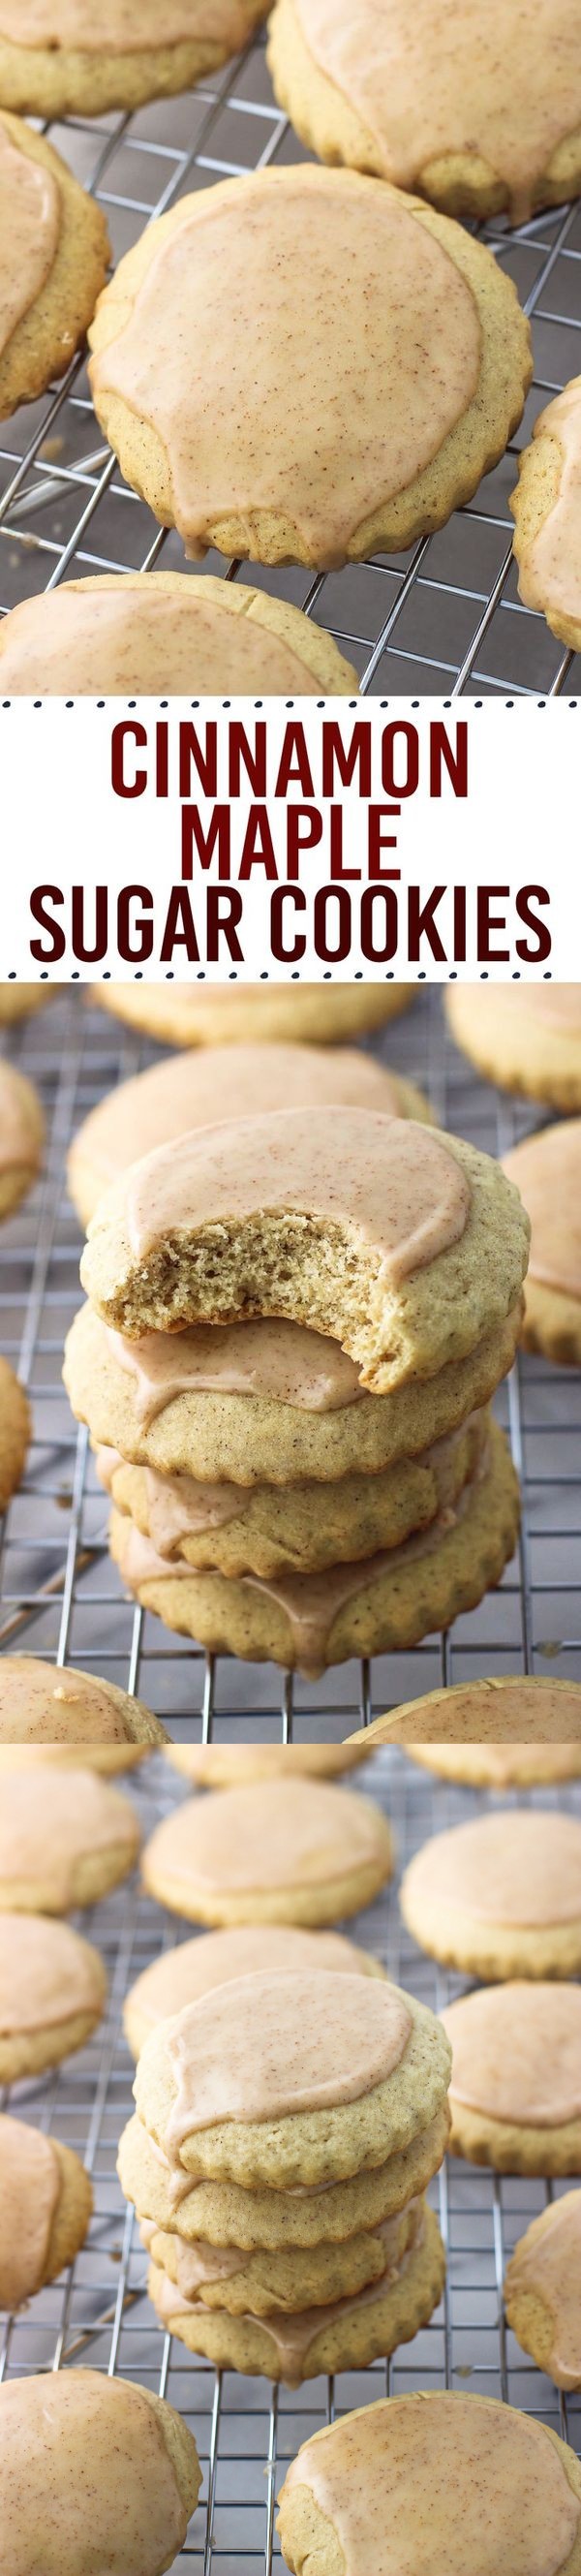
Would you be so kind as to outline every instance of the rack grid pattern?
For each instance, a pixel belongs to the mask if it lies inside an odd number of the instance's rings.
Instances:
[[[354,661],[364,690],[376,693],[530,693],[542,697],[580,689],[579,660],[564,652],[541,618],[522,608],[517,591],[507,500],[516,480],[518,447],[529,437],[537,412],[579,370],[581,318],[581,210],[576,205],[546,212],[512,233],[500,219],[481,229],[494,255],[513,278],[534,327],[535,378],[518,439],[465,511],[403,558],[377,557],[365,565],[312,578],[296,568],[271,574],[251,566],[251,577],[312,613]],[[126,488],[95,424],[82,358],[77,358],[60,387],[0,431],[0,608],[64,579],[153,567],[186,570],[180,540],[158,528],[142,502]],[[303,159],[303,149],[273,98],[261,35],[233,65],[194,93],[123,116],[91,121],[75,118],[48,131],[79,177],[98,197],[109,222],[115,261],[130,247],[146,223],[189,191],[227,177]],[[206,567],[233,580],[250,567],[209,556]]]

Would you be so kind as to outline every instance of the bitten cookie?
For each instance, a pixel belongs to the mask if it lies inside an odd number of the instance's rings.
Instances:
[[[481,244],[417,200],[350,172],[328,172],[306,164],[262,171],[184,199],[149,228],[122,262],[99,305],[91,335],[90,387],[100,424],[116,450],[127,481],[146,499],[161,523],[177,527],[190,556],[202,556],[209,545],[266,563],[295,562],[330,568],[377,551],[404,550],[422,534],[441,526],[503,452],[521,413],[531,374],[530,334],[511,282]],[[298,275],[308,277],[308,293],[296,296]],[[221,330],[215,331],[216,296],[220,296]]]
[[[63,374],[84,336],[106,276],[110,244],[101,208],[88,196],[46,139],[12,116],[0,111],[0,421],[9,417],[22,403],[40,397],[54,377]],[[3,76],[4,45],[2,19],[6,11],[0,11],[0,96],[4,108],[11,103]],[[19,20],[25,0],[18,0]]]
[[[234,2368],[246,2375],[266,2376],[293,2388],[320,2374],[368,2367],[376,2358],[388,2356],[427,2324],[440,2300],[447,2264],[436,2215],[424,2204],[419,2204],[413,2241],[399,2262],[393,2261],[382,2277],[351,2296],[337,2296],[330,2304],[289,2312],[278,2307],[265,2314],[233,2315],[223,2308],[207,2308],[200,2299],[188,2301],[155,2264],[150,2267],[148,2291],[161,2325],[195,2352],[205,2354],[218,2367]]]
[[[88,0],[0,0],[0,97],[7,106],[51,120],[68,114],[94,117],[115,108],[131,111],[150,99],[167,97],[186,89],[230,59],[243,45],[263,13],[262,0],[138,0],[101,0],[97,15]]]
[[[579,1986],[513,1982],[468,1994],[447,2007],[442,2018],[454,2054],[450,2087],[451,2151],[474,2163],[512,2174],[555,2176],[581,2173],[581,1990]]]
[[[532,443],[525,448],[519,462],[519,482],[509,504],[515,521],[514,550],[518,565],[518,593],[526,606],[544,614],[553,633],[574,651],[581,649],[581,376],[577,377],[541,412],[535,424]]]
[[[0,1514],[4,1511],[20,1482],[26,1459],[31,1429],[31,1416],[27,1396],[6,1360],[0,1354]]]
[[[277,1780],[224,1791],[180,1805],[156,1827],[142,1854],[143,1878],[149,1893],[189,1920],[224,1926],[248,1923],[328,1924],[365,1907],[392,1875],[394,1858],[391,1831],[379,1808],[366,1798],[328,1785],[294,1778],[283,1784]]]
[[[44,1134],[44,1119],[39,1098],[31,1082],[3,1059],[0,1063],[0,1219],[11,1214],[31,1189],[40,1169]]]
[[[358,692],[358,675],[340,653],[332,638],[296,608],[250,586],[205,576],[196,581],[179,574],[158,572],[94,578],[68,584],[19,604],[0,627],[0,687],[4,694],[83,695],[249,695],[352,696]]]
[[[421,2192],[442,2163],[449,2135],[449,2116],[445,2099],[425,2131],[418,2131],[406,2148],[391,2154],[381,2166],[366,2167],[346,2179],[317,2188],[245,2187],[230,2181],[180,2179],[178,2199],[174,2198],[172,2169],[136,2114],[121,2136],[117,2169],[123,2192],[149,2224],[165,2232],[173,2231],[190,2246],[208,2242],[219,2249],[227,2245],[246,2252],[343,2246],[360,2231],[375,2231]]]
[[[535,1099],[566,1113],[581,1109],[581,987],[577,984],[542,984],[452,985],[447,988],[446,1010],[453,1037],[478,1070],[508,1090]]]
[[[560,2389],[571,2390],[581,2388],[581,2190],[566,2193],[542,2211],[516,2245],[505,2274],[504,2295],[507,2320],[520,2345]]]
[[[146,983],[101,984],[91,988],[91,998],[96,1004],[159,1040],[182,1047],[309,1043],[315,1046],[342,1044],[400,1015],[415,999],[414,986],[404,984],[318,983],[205,986],[184,983],[165,985]]]
[[[494,2400],[448,2391],[421,2392],[380,2401],[322,2428],[304,2444],[288,2470],[279,2499],[278,2525],[285,2562],[295,2576],[367,2576],[380,2569],[382,2576],[399,2576],[404,2567],[417,2576],[451,2576],[462,2568],[486,2576],[534,2576],[558,2567],[559,2576],[577,2576],[581,2563],[581,2470],[572,2449],[544,2424]]]
[[[279,1970],[320,1968],[345,1974],[379,1975],[383,1972],[375,1957],[336,1932],[314,1932],[294,1926],[269,1922],[268,1926],[252,1923],[206,1933],[163,1952],[136,1980],[126,1998],[123,2011],[124,2030],[136,2060],[151,2030],[205,1993],[235,1978],[268,1968],[272,1972]]]
[[[99,1779],[92,1770],[73,1768],[61,1771],[41,1763],[34,1767],[10,1771],[3,1781],[0,1809],[0,1908],[5,1911],[61,1915],[77,1907],[91,1905],[120,1883],[134,1865],[141,1841],[136,1817],[131,1804]]]
[[[93,1771],[113,1773],[134,1767],[147,1757],[148,1751],[168,1744],[164,1728],[144,1705],[99,1676],[37,1660],[33,1655],[4,1655],[0,1661],[0,1770],[26,1768],[37,1761],[81,1765]]]
[[[14,2118],[0,2115],[0,2310],[13,2314],[72,2262],[86,2239],[93,2203],[92,2186],[87,2172],[71,2148]]]
[[[581,1758],[581,1684],[564,1680],[508,1675],[462,1683],[435,1691],[380,1716],[362,1736],[347,1739],[352,1746],[361,1740],[370,1747],[394,1741],[412,1749],[413,1758],[454,1778],[474,1781],[475,1785],[512,1785],[515,1781],[574,1776]],[[518,1767],[527,1762],[526,1772]]]
[[[104,1966],[97,1951],[65,1924],[42,1917],[11,1913],[0,1914],[0,2082],[7,2085],[41,2074],[84,2046],[102,2017],[105,2006],[107,1986]]]
[[[426,1842],[407,1867],[399,1898],[405,1923],[423,1948],[440,1960],[486,1979],[525,1977],[538,1978],[573,1976],[581,1967],[581,1821],[571,1816],[525,1809],[483,1815]]]
[[[504,1167],[519,1189],[531,1220],[531,1242],[522,1337],[526,1347],[566,1366],[581,1364],[581,1117],[547,1129],[526,1139],[504,1158]]]
[[[86,2576],[91,2562],[112,2576],[163,2576],[181,2550],[202,2483],[195,2441],[184,2419],[145,2385],[99,2371],[77,2368],[5,2381],[0,2393],[0,2513],[6,2569],[18,2568],[18,2576],[36,2576],[41,2564],[44,2576]]]

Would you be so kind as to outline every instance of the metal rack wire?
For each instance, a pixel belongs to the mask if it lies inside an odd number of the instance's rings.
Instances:
[[[535,377],[518,440],[464,511],[455,515],[447,528],[402,558],[378,557],[366,565],[312,578],[295,568],[271,575],[252,565],[252,578],[306,609],[332,631],[360,672],[362,688],[375,693],[532,693],[541,697],[581,687],[579,664],[552,637],[542,618],[526,610],[518,600],[507,503],[516,479],[516,447],[528,438],[538,410],[579,370],[581,317],[581,210],[576,206],[544,213],[513,233],[498,219],[482,235],[514,281],[534,327]],[[100,442],[81,360],[75,360],[58,392],[23,412],[0,433],[0,601],[2,608],[64,578],[144,568],[186,569],[179,539],[158,529],[146,507],[122,484],[114,458]],[[91,121],[75,118],[48,130],[79,177],[97,196],[107,215],[116,260],[129,248],[147,222],[187,192],[225,177],[306,157],[275,103],[266,67],[263,38],[258,36],[236,63],[192,94],[124,116]],[[206,567],[232,580],[246,568],[211,556]]]

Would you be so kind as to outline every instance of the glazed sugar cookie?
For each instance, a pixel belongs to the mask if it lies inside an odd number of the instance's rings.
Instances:
[[[184,2420],[146,2386],[96,2371],[77,2368],[5,2381],[0,2394],[0,2515],[7,2568],[18,2570],[18,2576],[34,2576],[42,2563],[43,2576],[86,2576],[91,2561],[112,2576],[163,2576],[181,2550],[202,2482],[195,2442]]]
[[[526,1283],[523,1339],[526,1348],[543,1353],[554,1362],[575,1366],[581,1364],[581,1117],[547,1129],[526,1139],[505,1158],[504,1167],[521,1192],[532,1226],[529,1270]]]
[[[283,1785],[277,1780],[233,1789],[179,1806],[157,1826],[143,1851],[143,1876],[148,1892],[192,1921],[225,1926],[248,1923],[325,1924],[364,1908],[391,1876],[394,1864],[391,1831],[380,1810],[367,1799],[334,1787],[294,1777]]]
[[[11,1024],[27,1014],[32,1014],[60,996],[61,987],[42,984],[33,985],[14,981],[12,982],[0,982],[0,1025]]]
[[[37,1093],[27,1078],[9,1064],[0,1059],[0,1218],[8,1216],[17,1207],[33,1185],[39,1171],[44,1137],[44,1119]]]
[[[185,1130],[260,1112],[264,1104],[265,1063],[263,1045],[257,1039],[163,1061],[113,1091],[91,1112],[73,1140],[68,1159],[69,1189],[85,1227],[107,1186],[145,1154],[161,1146],[171,1146]],[[268,1062],[268,1096],[270,1108],[309,1107],[313,1100],[335,1106],[352,1106],[430,1121],[429,1106],[418,1089],[362,1051],[334,1049],[328,1053],[288,1041],[270,1043]]]
[[[305,141],[322,159],[369,171],[401,188],[417,188],[449,214],[491,215],[506,209],[513,225],[527,221],[537,206],[562,202],[581,188],[581,72],[575,0],[541,0],[524,32],[518,0],[491,0],[484,21],[478,0],[447,0],[443,11],[434,0],[419,0],[411,28],[406,0],[338,0],[277,0],[270,24],[269,61],[276,95]],[[513,89],[513,50],[519,44],[519,89]]]
[[[96,578],[69,584],[21,603],[3,622],[0,632],[0,685],[4,694],[83,695],[231,695],[352,695],[358,691],[358,674],[342,657],[332,639],[295,608],[249,586],[208,577],[194,581],[178,574],[151,573]]]
[[[478,1785],[511,1785],[515,1782],[574,1776],[581,1753],[581,1684],[528,1676],[484,1678],[431,1692],[424,1697],[399,1706],[375,1720],[362,1739],[370,1748],[392,1740],[413,1749],[413,1758],[456,1779],[468,1779]]]
[[[469,2568],[484,2576],[541,2576],[558,2569],[560,2576],[577,2576],[581,2558],[581,2471],[572,2450],[542,2423],[494,2400],[442,2391],[385,2399],[322,2428],[304,2444],[288,2470],[279,2499],[278,2527],[286,2566],[297,2576],[331,2576],[341,2568],[349,2576],[398,2576],[405,2566],[417,2576],[458,2576]]]
[[[15,118],[0,112],[0,421],[9,417],[23,402],[36,399],[67,367],[85,333],[106,275],[110,245],[104,215],[45,139]],[[2,19],[6,12],[0,9],[0,98],[5,106],[11,104],[2,76],[4,51]],[[25,1],[18,0],[19,18]]]
[[[134,1865],[140,1840],[136,1816],[128,1801],[96,1777],[93,1771],[70,1768],[61,1772],[41,1763],[10,1772],[3,1782],[0,1809],[0,1909],[57,1915],[93,1903],[117,1885]]]
[[[445,1007],[454,1039],[479,1070],[508,1090],[540,1100],[564,1112],[581,1110],[581,986],[551,983],[538,985],[448,986]]]
[[[330,1666],[356,1656],[407,1648],[435,1630],[448,1628],[461,1613],[473,1607],[498,1582],[515,1546],[519,1516],[518,1482],[502,1431],[492,1422],[488,1450],[479,1473],[462,1489],[454,1515],[450,1510],[418,1536],[359,1563],[338,1565],[317,1576],[280,1574],[269,1582],[250,1576],[235,1581],[215,1573],[200,1573],[177,1559],[169,1567],[124,1515],[113,1512],[108,1543],[127,1590],[170,1628],[217,1652],[231,1652],[250,1662],[271,1659],[314,1680]]]
[[[166,2233],[173,2231],[189,2245],[230,2246],[248,2253],[261,2249],[275,2252],[343,2245],[357,2234],[374,2232],[422,2192],[443,2161],[449,2133],[447,2102],[443,2101],[431,2124],[378,2167],[365,2167],[344,2181],[326,2183],[324,2188],[247,2188],[230,2181],[191,2181],[181,2175],[176,2200],[170,2164],[152,2141],[141,2119],[134,2115],[121,2136],[117,2168],[125,2197],[135,2203],[144,2222]]]
[[[31,1415],[26,1395],[7,1361],[0,1354],[0,1513],[4,1511],[20,1482],[26,1459],[31,1428]]]
[[[182,2300],[189,2310],[196,2301],[207,2311],[220,2311],[244,2321],[264,2317],[270,2325],[269,2310],[284,2311],[292,2331],[300,2311],[317,2309],[329,2302],[352,2298],[373,2283],[383,2283],[388,2266],[394,2276],[410,2252],[417,2236],[421,2205],[416,2202],[374,2229],[363,2230],[338,2245],[324,2241],[316,2247],[301,2249],[293,2248],[248,2253],[235,2247],[214,2247],[202,2240],[190,2245],[175,2232],[158,2230],[149,2220],[141,2221],[140,2233],[146,2249],[151,2252],[160,2306],[178,2291],[176,2332],[180,2333],[179,2314]],[[184,2339],[189,2340],[188,2319],[184,2317]]]
[[[321,1778],[338,1776],[366,1761],[370,1752],[362,1730],[360,1738],[346,1744],[318,1743],[310,1740],[288,1743],[249,1744],[242,1747],[214,1744],[201,1746],[172,1742],[167,1748],[167,1759],[184,1777],[201,1789],[229,1788],[256,1782],[291,1778],[295,1774]]]
[[[232,2181],[248,2188],[285,2189],[339,2182],[398,2153],[433,2120],[445,2100],[449,2078],[449,2044],[442,2027],[427,2008],[385,1980],[318,1971],[259,1973],[224,1984],[154,2030],[141,2053],[134,2088],[138,2116],[170,2166],[170,2179],[190,2175],[193,2180]]]
[[[92,998],[100,1006],[160,1040],[184,1047],[216,1047],[265,1043],[335,1045],[370,1031],[404,1012],[416,998],[413,986],[402,984],[339,984],[255,985],[245,983],[238,986],[158,985],[147,983],[99,985],[91,988]]]
[[[231,1979],[260,1970],[324,1968],[338,1973],[379,1975],[383,1973],[375,1957],[334,1932],[313,1932],[289,1925],[268,1923],[268,1927],[253,1922],[233,1929],[218,1929],[164,1951],[137,1979],[126,1997],[123,2013],[125,2034],[136,2059],[152,2029],[164,2020],[174,2016],[197,1998]]]
[[[505,2275],[504,2292],[507,2321],[521,2346],[562,2390],[572,2390],[581,2387],[581,2190],[568,2192],[541,2212],[518,2242]]]
[[[572,1976],[581,1968],[581,1822],[570,1816],[524,1809],[483,1815],[424,1843],[404,1874],[400,1897],[404,1921],[420,1944],[440,1960],[485,1978]]]
[[[84,2046],[102,2017],[106,1996],[106,1975],[99,1953],[65,1924],[12,1912],[0,1915],[0,2083],[9,2085],[27,2077],[35,2077]]]
[[[500,456],[521,413],[531,371],[530,336],[512,284],[481,245],[423,205],[351,172],[328,172],[308,165],[265,171],[187,198],[150,227],[124,259],[98,309],[92,332],[91,388],[99,422],[118,454],[124,475],[163,523],[176,526],[190,555],[201,556],[209,546],[271,564],[290,560],[328,568],[379,550],[398,551],[444,522]],[[308,274],[309,294],[297,298],[296,278]],[[223,327],[214,330],[217,291]],[[196,348],[196,368],[184,353]]]
[[[581,2172],[581,1991],[577,1985],[512,1983],[469,1994],[448,2006],[442,2017],[454,2053],[449,2103],[452,2117],[451,2150],[471,2162],[514,2174],[557,2176]]]
[[[476,1788],[487,1788],[500,1792],[509,1788],[561,1784],[581,1776],[581,1743],[537,1742],[511,1741],[507,1743],[435,1743],[408,1747],[411,1760],[443,1777]]]
[[[529,1224],[514,1186],[488,1157],[424,1124],[353,1108],[286,1109],[191,1132],[145,1157],[111,1186],[92,1221],[80,1271],[83,1284],[101,1320],[132,1338],[187,1326],[276,1315],[332,1336],[357,1364],[361,1383],[380,1396],[416,1377],[429,1378],[501,1326],[520,1294],[528,1258]]]
[[[0,2115],[0,2309],[12,2315],[70,2263],[85,2241],[93,2204],[91,2181],[77,2155],[66,2145],[16,2119]]]
[[[68,114],[95,116],[115,108],[132,111],[143,102],[185,90],[230,59],[245,42],[263,12],[261,0],[211,0],[140,0],[136,11],[132,0],[101,0],[97,16],[87,0],[0,0],[0,96],[7,106],[52,120]]]
[[[152,1748],[167,1744],[165,1731],[156,1718],[139,1702],[100,1677],[69,1667],[56,1667],[28,1655],[6,1656],[0,1660],[0,1770],[23,1768],[36,1761],[80,1765],[104,1773],[122,1771],[138,1765]]]
[[[217,2367],[235,2368],[246,2375],[266,2376],[294,2388],[319,2374],[366,2367],[376,2359],[390,2354],[427,2324],[441,2297],[447,2264],[435,2212],[420,2203],[414,2239],[399,2262],[393,2259],[382,2277],[350,2296],[339,2295],[330,2303],[291,2312],[279,2307],[266,2314],[233,2315],[223,2308],[207,2308],[200,2299],[188,2301],[153,2263],[149,2275],[149,2293],[161,2325],[194,2351],[208,2356]]]
[[[526,606],[542,612],[555,635],[577,652],[581,647],[581,377],[576,377],[536,420],[532,441],[519,459],[519,482],[510,504],[515,523],[514,550],[519,568],[518,593]]]

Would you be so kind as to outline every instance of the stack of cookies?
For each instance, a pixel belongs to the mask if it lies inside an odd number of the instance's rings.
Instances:
[[[67,1346],[65,1379],[75,1414],[87,1422],[114,1500],[110,1547],[129,1591],[173,1628],[213,1649],[274,1661],[313,1676],[350,1656],[410,1646],[478,1602],[512,1554],[518,1523],[518,1488],[503,1437],[485,1408],[512,1361],[519,1332],[529,1229],[518,1193],[501,1168],[466,1144],[414,1119],[327,1104],[276,1110],[190,1131],[131,1166],[108,1191],[92,1221],[81,1271],[90,1302],[76,1320]]]
[[[148,2289],[161,2324],[191,2349],[220,2365],[296,2385],[321,2371],[364,2366],[413,2336],[439,2303],[446,2270],[437,2220],[422,2196],[446,2149],[450,2052],[443,2027],[426,2008],[368,1968],[374,1964],[334,1935],[300,1933],[279,1931],[273,1965],[269,1934],[254,1934],[256,1965],[250,1970],[247,1952],[204,1973],[203,1951],[196,1998],[170,2019],[150,2023],[134,2083],[137,2112],[120,2141],[119,2169],[123,2190],[136,2205],[151,2260]],[[143,1996],[137,2022],[144,2029]]]

